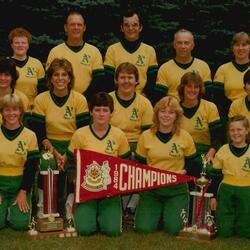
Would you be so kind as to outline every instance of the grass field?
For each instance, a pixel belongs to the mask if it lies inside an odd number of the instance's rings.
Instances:
[[[121,236],[115,238],[97,234],[88,237],[66,238],[62,239],[56,238],[37,240],[33,240],[29,239],[27,233],[14,231],[8,228],[4,229],[0,231],[0,250],[10,250],[14,249],[17,250],[22,249],[27,250],[31,249],[38,250],[52,250],[56,249],[63,250],[76,250],[80,249],[93,250],[183,250],[181,249],[190,250],[196,250],[200,249],[205,250],[214,250],[218,249],[233,250],[250,250],[250,239],[231,238],[229,239],[216,239],[209,243],[201,243],[190,241],[177,240],[175,236],[170,236],[163,232],[159,232],[147,235],[135,233],[131,226],[127,226],[124,230]]]

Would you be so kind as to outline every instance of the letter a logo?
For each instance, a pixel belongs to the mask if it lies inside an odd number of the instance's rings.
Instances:
[[[15,153],[21,155],[25,154],[25,142],[23,141],[18,141],[16,151],[15,149]]]

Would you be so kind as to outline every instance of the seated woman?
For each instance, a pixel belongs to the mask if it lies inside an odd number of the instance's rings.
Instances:
[[[84,149],[94,151],[112,156],[130,159],[130,149],[129,144],[125,135],[120,129],[109,124],[112,112],[114,108],[113,104],[113,100],[111,96],[104,92],[99,92],[92,97],[89,106],[90,114],[92,118],[92,124],[79,129],[73,134],[69,147],[69,153],[68,157],[72,162],[74,149]],[[120,196],[115,196],[96,200],[92,200],[82,203],[77,203],[75,208],[74,221],[77,232],[81,235],[88,235],[95,232],[97,229],[97,221],[99,225],[100,231],[111,236],[116,236],[121,233],[122,219],[122,213],[121,200]]]
[[[115,81],[117,86],[117,90],[110,93],[113,99],[114,103],[114,111],[112,114],[110,124],[120,128],[125,134],[129,142],[132,153],[134,155],[138,139],[141,133],[152,125],[153,112],[153,108],[149,100],[144,96],[136,92],[136,87],[139,83],[139,73],[137,68],[132,64],[128,62],[120,64],[117,68],[115,74]],[[137,193],[132,195],[125,195],[122,197],[125,215],[134,214],[139,197]]]
[[[57,204],[60,215],[63,216],[65,212],[64,210],[66,177],[68,174],[69,169],[65,167],[66,157],[66,152],[71,138],[75,130],[89,123],[89,115],[87,102],[85,97],[72,89],[74,85],[74,77],[72,65],[68,60],[55,58],[51,63],[47,71],[47,82],[49,90],[37,95],[34,101],[34,107],[32,115],[32,121],[33,129],[37,134],[39,145],[53,153],[59,171],[57,200]],[[43,217],[43,204],[42,181],[39,176],[38,188],[39,186],[38,217]],[[73,192],[73,188],[72,184],[69,184],[67,192]]]
[[[3,122],[1,126],[0,135],[0,185],[0,229],[6,226],[6,216],[9,210],[9,223],[12,228],[16,230],[27,230],[31,215],[31,189],[34,182],[34,178],[36,171],[40,155],[39,154],[37,140],[35,133],[22,125],[22,116],[24,112],[22,100],[17,95],[13,94],[9,95],[5,95],[0,102],[0,112],[3,118]]]
[[[183,116],[181,107],[175,97],[167,96],[158,101],[154,108],[153,126],[149,129],[143,132],[138,141],[135,157],[136,161],[158,168],[184,174],[186,174],[185,165],[187,165],[197,157],[195,145],[191,136],[188,132],[180,128],[180,124]],[[155,232],[158,227],[160,219],[163,218],[163,226],[165,231],[171,234],[177,234],[182,228],[182,220],[180,214],[182,209],[188,210],[188,204],[189,198],[188,187],[186,183],[171,186],[156,188],[158,189],[141,192],[135,218],[135,228],[137,232],[148,233]]]

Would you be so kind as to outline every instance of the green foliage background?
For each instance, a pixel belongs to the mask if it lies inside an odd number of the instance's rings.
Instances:
[[[249,32],[250,22],[250,1],[227,0],[223,1],[215,0],[177,0],[173,1],[163,0],[134,0],[130,1],[124,0],[46,0],[42,1],[36,0],[0,0],[0,54],[9,55],[10,51],[8,40],[8,34],[11,29],[15,27],[23,27],[28,29],[33,35],[33,42],[30,49],[29,54],[45,62],[49,51],[52,47],[64,40],[65,36],[63,26],[66,13],[71,9],[75,9],[83,12],[86,17],[87,29],[85,40],[97,46],[104,56],[107,46],[114,42],[119,38],[120,34],[119,28],[120,24],[120,11],[129,5],[140,10],[144,19],[143,40],[148,43],[154,46],[157,52],[158,60],[160,64],[173,56],[172,43],[174,32],[180,28],[185,28],[190,30],[194,33],[196,45],[194,55],[207,61],[213,71],[221,64],[231,59],[231,54],[230,43],[232,36],[235,32],[244,31]]]

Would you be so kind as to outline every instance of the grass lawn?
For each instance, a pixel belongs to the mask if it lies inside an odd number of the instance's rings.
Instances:
[[[170,236],[163,232],[159,232],[146,235],[135,233],[131,226],[127,226],[124,230],[121,236],[115,238],[97,234],[87,237],[65,238],[56,238],[37,240],[32,240],[27,237],[27,233],[14,231],[8,228],[4,229],[0,231],[0,249],[7,250],[15,249],[16,250],[23,249],[27,250],[31,249],[38,250],[51,250],[55,249],[66,250],[70,249],[75,250],[79,249],[94,250],[167,250],[180,250],[184,249],[197,250],[195,249],[210,250],[222,249],[229,250],[250,250],[250,239],[231,238],[229,239],[216,239],[209,243],[201,243],[190,241],[177,240],[175,236]]]

